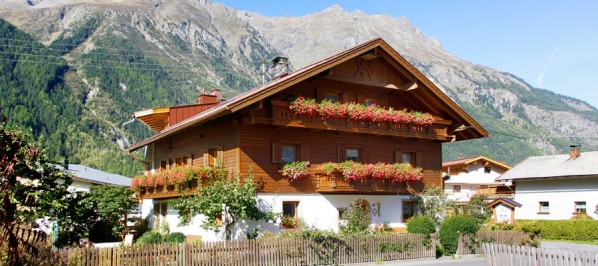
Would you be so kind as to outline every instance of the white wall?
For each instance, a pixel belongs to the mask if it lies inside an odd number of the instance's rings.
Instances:
[[[458,172],[460,173],[450,175],[450,179],[445,181],[445,193],[447,193],[447,199],[464,202],[470,201],[468,200],[477,193],[477,189],[482,185],[494,185],[496,181],[494,180],[504,172],[504,170],[493,165],[490,165],[491,169],[491,173],[484,173],[484,166],[481,162],[477,162],[474,164],[470,164],[467,168],[467,173],[463,172]],[[453,185],[461,185],[461,192],[453,192]],[[448,173],[443,172],[441,176],[446,176]]]
[[[72,184],[69,186],[69,190],[72,191],[78,191],[89,192],[92,185],[92,184],[88,182],[84,182],[79,180],[73,180]]]
[[[598,220],[598,216],[594,212],[598,203],[598,177],[592,178],[560,179],[546,179],[531,181],[515,181],[516,188],[514,200],[523,205],[521,208],[516,208],[515,213],[515,219],[526,219],[555,220],[570,219],[573,215],[575,208],[574,202],[579,201],[586,201],[587,214]],[[549,201],[549,214],[539,214],[539,201]]]
[[[337,208],[348,208],[352,202],[358,199],[366,199],[370,204],[370,208],[377,210],[377,204],[380,203],[380,215],[372,215],[372,223],[381,223],[388,221],[391,227],[406,227],[402,220],[402,200],[410,200],[410,196],[405,195],[334,195],[310,194],[259,194],[258,197],[268,204],[262,208],[270,208],[273,212],[282,213],[282,201],[298,201],[298,216],[308,225],[324,230],[331,230],[338,231],[339,218]],[[167,219],[171,232],[181,232],[187,235],[197,235],[202,236],[202,240],[206,241],[215,240],[222,240],[224,236],[223,232],[217,234],[200,228],[202,217],[194,217],[192,224],[183,227],[179,226],[178,212],[169,206],[167,213]],[[241,222],[235,233],[235,238],[245,238],[247,233],[259,225],[261,231],[268,230],[269,232],[277,234],[285,230],[280,227],[278,223],[272,223],[249,221],[247,222]],[[154,201],[150,199],[143,200],[142,215],[153,220],[153,205]]]

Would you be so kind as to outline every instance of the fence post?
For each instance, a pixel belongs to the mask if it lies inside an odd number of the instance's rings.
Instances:
[[[456,252],[457,255],[463,255],[463,237],[461,233],[459,233],[458,240],[458,244]]]

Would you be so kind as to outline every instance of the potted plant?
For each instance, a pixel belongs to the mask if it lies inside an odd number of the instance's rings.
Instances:
[[[295,180],[306,177],[310,174],[308,168],[309,162],[305,161],[296,161],[294,162],[288,163],[283,165],[281,169],[279,171],[282,175],[290,180]]]

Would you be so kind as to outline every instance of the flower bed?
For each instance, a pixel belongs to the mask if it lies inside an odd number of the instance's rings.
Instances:
[[[422,180],[423,176],[422,168],[413,167],[412,165],[399,163],[390,164],[381,162],[374,164],[366,164],[350,161],[346,161],[341,163],[331,163],[333,162],[323,163],[321,166],[323,174],[329,175],[333,172],[337,171],[341,172],[343,177],[348,180],[354,180],[370,178],[379,179],[386,179],[395,182],[415,181]]]
[[[137,176],[133,177],[131,184],[131,189],[138,192],[150,188],[155,188],[159,186],[170,186],[168,185],[176,186],[180,189],[188,182],[194,180],[198,180],[202,178],[211,178],[214,174],[216,170],[214,168],[206,166],[207,167],[189,167],[187,168],[177,167],[170,170],[157,173]]]
[[[387,109],[381,107],[376,105],[367,106],[362,104],[358,104],[353,102],[347,103],[332,102],[325,99],[318,103],[313,99],[308,99],[299,97],[290,103],[289,108],[295,115],[304,115],[313,116],[317,115],[328,119],[333,118],[347,118],[360,121],[387,122],[401,124],[410,124],[428,126],[433,124],[434,118],[431,114],[414,111]]]
[[[301,161],[295,161],[295,162],[284,164],[279,172],[285,177],[286,177],[291,180],[295,180],[301,178],[303,178],[309,175],[309,171],[308,168],[309,162]]]

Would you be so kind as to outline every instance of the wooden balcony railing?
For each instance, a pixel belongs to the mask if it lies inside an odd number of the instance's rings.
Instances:
[[[407,189],[407,184],[404,182],[399,182],[395,183],[389,180],[369,178],[361,180],[351,180],[349,181],[344,178],[340,172],[335,172],[329,175],[325,175],[320,171],[315,170],[311,172],[310,178],[315,178],[316,186],[316,191],[320,193],[335,192],[345,193],[350,192],[367,192],[365,193],[378,192],[404,194],[410,194]]]
[[[479,188],[477,190],[477,194],[479,195],[483,195],[490,198],[510,197],[514,196],[514,189],[513,187],[505,186],[499,186],[495,187]]]
[[[316,129],[373,134],[380,135],[386,135],[404,137],[410,137],[440,140],[444,141],[448,139],[447,132],[447,128],[452,122],[436,117],[436,121],[430,126],[424,126],[408,124],[401,124],[386,122],[356,121],[348,118],[339,119],[335,118],[328,119],[318,116],[298,116],[289,110],[289,103],[284,101],[272,100],[272,116],[271,123],[275,125]]]
[[[141,189],[138,193],[139,197],[143,199],[150,199],[167,198],[176,197],[184,195],[191,195],[198,190],[199,186],[198,180],[195,179],[188,182],[181,187],[173,185],[161,185],[154,187],[147,188],[147,187]]]

